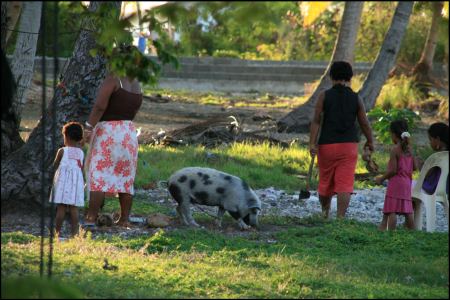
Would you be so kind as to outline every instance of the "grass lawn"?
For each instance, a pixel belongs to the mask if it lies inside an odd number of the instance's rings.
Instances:
[[[139,188],[146,184],[160,180],[167,180],[172,173],[184,167],[195,166],[214,168],[240,177],[246,180],[252,188],[264,188],[272,186],[292,192],[304,187],[306,183],[306,179],[300,179],[294,175],[307,174],[310,161],[309,152],[305,146],[295,145],[283,150],[280,146],[271,146],[267,143],[256,145],[236,143],[229,146],[207,149],[201,146],[173,147],[167,147],[140,145],[138,160],[138,167],[135,185]],[[388,153],[376,152],[373,157],[383,171],[387,168]],[[355,173],[367,173],[364,162],[359,158]],[[374,183],[366,182],[355,182],[355,188],[371,187]],[[313,178],[312,188],[317,186],[317,178]],[[213,159],[208,158],[207,153],[213,154]]]
[[[56,244],[54,254],[54,278],[79,290],[81,296],[91,298],[346,298],[448,298],[448,233],[407,232],[401,229],[396,232],[377,232],[375,225],[346,220],[323,221],[319,218],[311,217],[286,225],[283,229],[273,233],[253,232],[244,237],[231,237],[215,231],[188,229],[178,229],[168,232],[162,230],[151,236],[142,236],[126,239],[116,236],[112,238],[96,239],[78,237],[72,240]],[[39,273],[39,238],[17,232],[13,233],[2,233],[2,279],[7,278],[11,281],[2,284],[17,284],[12,279]],[[110,264],[119,267],[116,271],[102,269],[104,258],[108,259]],[[262,223],[273,221],[264,218]],[[2,298],[6,295],[2,286]]]
[[[449,276],[448,265],[448,233],[429,233],[400,229],[395,232],[379,232],[375,225],[351,220],[324,220],[317,216],[302,219],[276,216],[263,216],[260,221],[262,227],[270,230],[228,233],[224,231],[179,227],[126,238],[121,235],[93,237],[89,233],[54,245],[53,282],[40,281],[33,277],[39,274],[40,238],[20,232],[1,233],[1,245],[2,297],[38,297],[38,289],[45,296],[96,298],[448,298]],[[290,191],[297,190],[305,183],[293,175],[307,172],[309,157],[306,148],[298,146],[284,149],[266,144],[258,145],[236,144],[229,147],[210,149],[192,146],[180,148],[140,146],[136,187],[153,181],[166,180],[172,172],[182,167],[195,165],[213,167],[242,177],[254,188],[273,186]],[[167,207],[135,197],[133,205],[133,213],[145,215],[154,212],[170,213]],[[383,171],[387,165],[387,153],[378,152],[374,157]],[[118,207],[117,201],[106,201],[105,211],[115,211]],[[107,270],[103,268],[105,258],[118,270]],[[359,160],[356,173],[366,173],[365,167]],[[213,160],[207,160],[206,151],[217,155]],[[369,187],[370,183],[356,183],[356,188]],[[227,215],[223,222],[231,222],[231,218]]]

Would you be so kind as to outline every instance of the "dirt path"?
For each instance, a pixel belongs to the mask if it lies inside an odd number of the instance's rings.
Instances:
[[[276,120],[287,113],[289,109],[278,108],[248,107],[225,107],[221,105],[203,105],[173,100],[163,103],[158,103],[145,99],[134,121],[137,128],[141,127],[143,132],[157,132],[161,130],[168,131],[180,128],[212,118],[227,116],[231,115],[239,118],[243,123],[245,130],[256,130],[261,128],[261,122],[252,121],[252,117],[256,114],[262,114],[269,115]],[[30,132],[36,126],[37,122],[41,116],[41,107],[42,87],[33,79],[31,88],[27,95],[28,102],[24,109],[21,126],[25,130],[20,133],[24,139],[27,139]],[[296,135],[275,135],[288,139]],[[53,91],[51,87],[47,89],[47,95],[52,95]]]
[[[276,120],[288,113],[291,109],[283,108],[245,107],[237,107],[217,105],[204,105],[182,101],[173,100],[163,103],[153,102],[148,99],[145,99],[139,112],[134,120],[137,128],[141,127],[142,132],[156,133],[161,130],[168,131],[185,127],[192,124],[213,118],[233,115],[242,121],[242,127],[247,131],[252,131],[261,129],[262,121],[253,121],[252,117],[257,114],[264,115],[269,115]],[[41,116],[41,100],[42,90],[41,86],[37,80],[33,80],[31,88],[27,95],[28,102],[24,109],[21,125],[24,131],[20,132],[25,141]],[[419,145],[425,146],[429,144],[426,130],[430,124],[437,121],[436,116],[432,114],[427,114],[421,113],[422,120],[418,123],[418,127],[414,135],[414,142]],[[274,138],[289,142],[296,138],[306,144],[309,139],[308,134],[281,134],[274,131],[270,131],[269,136]],[[47,90],[47,95],[52,95],[53,90],[50,86]],[[276,121],[273,121],[267,125],[274,125]]]

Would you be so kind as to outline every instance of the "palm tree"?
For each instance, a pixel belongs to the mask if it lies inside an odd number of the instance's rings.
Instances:
[[[92,57],[88,52],[96,46],[96,42],[91,31],[81,30],[73,52],[73,55],[68,62],[68,66],[63,73],[62,80],[65,84],[65,87],[60,86],[55,92],[45,114],[47,118],[51,117],[56,119],[56,128],[60,128],[68,120],[74,120],[85,121],[93,105],[98,87],[106,75],[106,60],[99,56]],[[44,125],[42,117],[37,126],[31,133],[26,143],[20,148],[5,158],[2,155],[1,170],[2,183],[1,188],[1,202],[13,199],[17,201],[26,201],[35,200],[41,189],[41,183],[39,179],[43,175],[41,169],[41,161],[44,160],[46,182],[49,183],[52,163],[58,146],[62,144],[62,138],[58,133],[55,140],[50,139],[54,129],[49,119]],[[102,5],[109,5],[113,9],[120,9],[121,1],[109,2],[103,2],[91,1],[89,9],[94,12]],[[91,20],[86,19],[82,28],[90,28]],[[56,101],[56,115],[52,115],[52,102]],[[78,93],[83,94],[83,99],[79,99]],[[65,93],[65,91],[77,91],[77,93]],[[42,146],[42,140],[45,144],[45,152]],[[54,149],[53,153],[48,149]]]
[[[322,91],[331,87],[331,81],[329,77],[329,71],[331,66],[334,61],[347,61],[352,63],[354,59],[354,55],[355,43],[360,23],[360,19],[364,2],[357,2],[349,1],[346,2],[338,37],[335,46],[332,57],[326,70],[322,76],[319,84],[306,103],[293,110],[277,122],[278,132],[287,131],[287,132],[298,131],[308,131],[311,119],[318,96]]]
[[[23,5],[22,1],[2,1],[1,10],[2,10],[1,35],[2,35],[1,42],[1,46],[3,51],[5,51],[8,42],[12,32],[11,30],[14,29],[21,12],[22,6]]]
[[[11,63],[11,67],[17,84],[17,94],[14,103],[14,109],[17,119],[20,124],[22,110],[26,100],[26,94],[32,78],[39,31],[40,25],[42,5],[42,1],[23,1],[23,7],[20,19],[19,28],[20,33],[18,35],[16,45]]]
[[[374,107],[376,100],[388,76],[389,72],[395,63],[396,58],[411,15],[413,5],[413,1],[399,1],[394,14],[392,21],[376,59],[364,82],[362,88],[358,91],[363,100],[367,111]],[[285,131],[307,132],[309,129],[310,119],[313,113],[315,102],[311,104],[309,99],[308,102],[288,114],[278,122],[278,131]]]
[[[441,18],[441,14],[444,4],[444,3],[439,1],[430,3],[432,6],[432,20],[431,24],[423,50],[420,58],[418,62],[413,69],[413,74],[418,82],[432,82],[431,73],[433,66],[433,60],[435,52],[439,30],[439,23]]]
[[[394,65],[399,51],[402,39],[405,34],[414,3],[413,1],[399,1],[394,14],[391,24],[385,37],[381,48],[374,63],[358,93],[363,100],[367,112],[374,107],[377,98],[388,76],[390,71]]]

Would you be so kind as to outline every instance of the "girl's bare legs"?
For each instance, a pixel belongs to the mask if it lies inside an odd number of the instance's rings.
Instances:
[[[381,231],[385,231],[387,228],[388,219],[388,215],[389,214],[385,213],[383,215],[382,221],[378,228]]]
[[[55,231],[57,236],[59,236],[61,231],[62,224],[63,224],[66,211],[66,205],[62,204],[58,204],[57,207],[55,221]]]
[[[388,217],[388,230],[395,230],[396,228],[397,220],[396,213],[390,213]]]
[[[128,221],[132,205],[132,195],[127,193],[119,193],[119,198],[121,209],[121,214],[119,220],[117,221],[117,225],[122,226],[128,226],[130,225]]]
[[[79,219],[78,208],[75,206],[70,206],[71,228],[72,236],[72,237],[78,234],[79,224]]]
[[[319,200],[321,204],[322,212],[323,215],[325,219],[327,219],[329,218],[329,214],[331,202],[331,197],[329,196],[323,196],[319,195]]]
[[[86,218],[86,222],[93,223],[95,223],[101,206],[104,200],[105,196],[104,192],[90,192],[90,198],[87,216]]]
[[[350,197],[350,193],[338,193],[337,196],[337,217],[340,218],[345,218],[345,216],[347,209],[349,205]]]
[[[405,214],[405,226],[407,229],[414,230],[415,228],[414,221],[414,217],[413,213],[409,213],[411,214]]]

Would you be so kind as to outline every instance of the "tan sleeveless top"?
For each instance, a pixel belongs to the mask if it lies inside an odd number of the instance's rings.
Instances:
[[[100,120],[101,121],[126,120],[133,120],[139,109],[142,103],[143,97],[142,93],[139,94],[127,91],[128,90],[123,89],[122,84],[119,77],[120,88],[112,93],[109,100],[109,103],[103,115]]]

